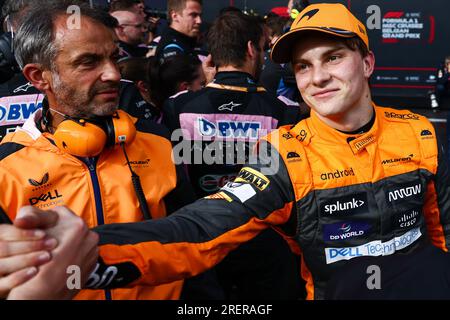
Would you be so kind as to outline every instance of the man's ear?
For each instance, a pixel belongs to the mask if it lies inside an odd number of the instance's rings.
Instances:
[[[146,85],[144,81],[140,80],[136,82],[135,83],[137,87],[141,93],[143,92],[148,93],[148,90]]]
[[[48,70],[44,70],[41,65],[33,63],[25,65],[22,71],[27,80],[38,90],[45,93],[51,89],[50,80],[51,82],[51,72]]]
[[[125,33],[124,35],[124,28],[123,26],[119,26],[115,28],[115,33],[117,37],[119,40],[124,38]]]
[[[258,57],[258,53],[257,49],[253,43],[254,42],[248,41],[247,46],[247,53],[251,59],[254,59],[257,55]]]
[[[375,62],[375,57],[372,51],[371,50],[367,56],[363,58],[364,70],[364,74],[366,78],[369,78],[372,74],[374,70]]]
[[[169,13],[169,15],[171,19],[172,22],[178,22],[178,14],[175,10],[171,10]]]
[[[190,86],[188,82],[184,81],[179,84],[179,88],[178,92],[185,91],[190,89]]]

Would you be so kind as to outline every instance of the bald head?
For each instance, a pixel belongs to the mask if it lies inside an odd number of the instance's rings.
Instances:
[[[131,45],[138,45],[144,42],[148,30],[145,19],[140,15],[134,12],[130,11],[115,11],[110,14],[119,21],[119,25],[116,29],[116,33],[119,39],[120,40]]]

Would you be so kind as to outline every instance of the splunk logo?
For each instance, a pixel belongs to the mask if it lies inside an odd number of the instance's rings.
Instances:
[[[389,202],[397,201],[397,200],[412,197],[410,196],[421,194],[421,187],[420,183],[415,185],[396,189],[388,192],[388,196]]]
[[[343,170],[337,170],[332,172],[322,173],[320,176],[321,180],[327,180],[338,179],[343,178],[349,176],[355,176],[355,174],[352,167],[347,169]]]
[[[222,121],[212,122],[207,120],[203,118],[198,118],[198,130],[202,136],[214,136],[228,138],[258,138],[258,134],[261,127],[261,122],[237,121]]]
[[[361,213],[368,212],[367,197],[366,193],[359,193],[349,196],[345,196],[328,200],[321,206],[321,212],[323,216],[347,216],[356,214]]]
[[[344,240],[365,235],[371,227],[368,223],[360,222],[350,222],[343,222],[332,224],[328,224],[323,226],[324,241],[329,241]]]

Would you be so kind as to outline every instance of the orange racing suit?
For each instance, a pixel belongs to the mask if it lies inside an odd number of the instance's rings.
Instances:
[[[229,183],[218,193],[200,200],[183,208],[166,218],[130,224],[109,224],[100,226],[95,229],[100,235],[100,259],[93,277],[104,280],[103,287],[110,288],[141,284],[153,285],[170,282],[200,273],[218,263],[226,254],[268,227],[275,227],[302,255],[302,275],[307,283],[308,299],[322,299],[328,279],[349,260],[364,256],[380,256],[412,251],[428,241],[445,251],[449,249],[450,221],[450,187],[447,164],[438,145],[434,129],[428,119],[410,112],[374,106],[376,115],[371,129],[362,134],[348,134],[339,132],[327,126],[312,112],[310,118],[303,120],[293,127],[284,127],[273,132],[261,141],[258,161],[243,168],[234,182]]]
[[[41,114],[41,109],[14,133],[7,135],[0,146],[0,175],[3,187],[0,197],[0,207],[4,208],[7,215],[0,220],[13,220],[19,208],[25,205],[32,205],[46,210],[56,206],[65,205],[82,217],[89,227],[112,223],[138,222],[143,220],[138,201],[131,180],[131,174],[121,147],[105,148],[98,158],[77,158],[57,148],[52,142],[52,135],[48,133],[41,133],[35,125]],[[178,208],[193,201],[194,195],[189,183],[184,177],[183,169],[174,165],[171,159],[172,149],[166,128],[149,121],[139,120],[135,124],[137,130],[136,139],[125,147],[133,170],[139,175],[151,215],[153,219],[164,217]],[[84,290],[75,297],[81,299],[178,299],[182,288],[183,280],[159,286],[137,285],[129,289],[99,290]]]
[[[243,168],[234,182],[229,183],[218,193],[200,200],[183,208],[167,218],[142,223],[114,226],[114,234],[108,232],[112,225],[101,226],[95,229],[101,235],[99,273],[112,267],[117,268],[122,277],[111,277],[110,287],[136,283],[158,284],[172,281],[196,274],[216,264],[230,251],[268,227],[273,227],[282,232],[302,255],[302,276],[306,281],[308,299],[323,299],[327,282],[335,271],[349,260],[364,256],[378,256],[412,251],[428,241],[446,252],[450,245],[450,186],[447,164],[438,145],[434,128],[426,118],[410,112],[374,106],[375,120],[370,130],[360,134],[346,134],[327,127],[313,111],[310,117],[291,127],[284,127],[273,132],[261,142],[259,160]]]

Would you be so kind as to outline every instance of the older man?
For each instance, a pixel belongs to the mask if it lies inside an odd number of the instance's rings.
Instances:
[[[100,266],[121,268],[117,261],[132,263],[139,271],[139,283],[156,284],[182,278],[202,271],[216,264],[230,251],[270,226],[275,227],[302,253],[302,275],[305,280],[309,299],[323,299],[329,279],[340,269],[348,265],[348,260],[391,255],[408,256],[416,253],[429,242],[444,251],[450,249],[450,187],[447,163],[438,145],[434,128],[427,119],[410,111],[379,107],[372,102],[368,80],[374,69],[374,56],[370,49],[365,27],[341,4],[314,4],[302,11],[292,25],[291,30],[277,41],[272,52],[273,60],[280,63],[292,61],[298,86],[305,101],[312,109],[311,116],[295,125],[281,128],[262,140],[259,148],[263,151],[258,163],[244,167],[234,182],[228,184],[218,193],[187,206],[165,219],[137,224],[99,226],[96,230],[100,235]],[[111,277],[107,287],[134,281],[137,276],[130,273],[128,280]],[[441,274],[432,274],[428,289],[442,285]],[[412,286],[418,297],[426,297],[428,291]],[[414,270],[415,265],[409,265],[408,271]]]
[[[46,96],[43,109],[38,111],[15,133],[6,136],[0,146],[0,170],[3,187],[0,199],[4,220],[14,219],[19,208],[25,205],[31,205],[38,208],[51,209],[65,204],[91,227],[114,222],[135,222],[143,220],[160,218],[193,200],[193,193],[183,174],[183,170],[171,162],[171,145],[164,128],[144,120],[136,121],[118,108],[120,75],[117,65],[119,50],[115,42],[114,29],[116,23],[112,16],[78,2],[81,14],[78,25],[73,24],[66,7],[74,1],[49,1],[30,8],[27,16],[17,32],[16,56],[26,78]],[[77,296],[81,299],[178,299],[182,288],[182,280],[158,287],[138,286],[127,289],[86,291]]]

